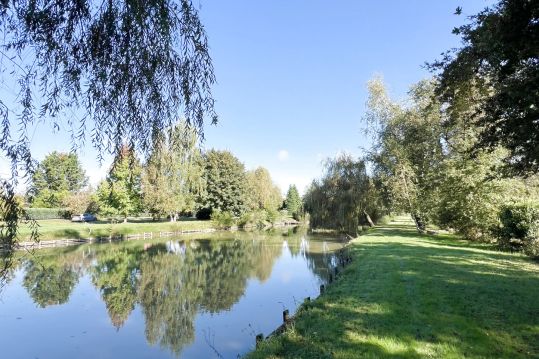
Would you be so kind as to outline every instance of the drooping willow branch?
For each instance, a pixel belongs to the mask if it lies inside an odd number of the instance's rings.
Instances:
[[[215,81],[205,30],[199,18],[197,10],[189,0],[0,0],[0,28],[2,32],[0,60],[0,120],[0,152],[11,164],[11,173],[1,181],[3,220],[0,229],[1,242],[5,248],[13,246],[17,232],[17,224],[25,217],[14,199],[14,189],[19,181],[29,178],[35,166],[30,150],[29,129],[39,122],[49,123],[56,130],[67,128],[71,134],[73,148],[76,149],[89,138],[101,157],[105,153],[115,153],[127,142],[143,152],[148,152],[160,130],[169,127],[181,117],[203,137],[204,121],[217,122],[211,88]]]

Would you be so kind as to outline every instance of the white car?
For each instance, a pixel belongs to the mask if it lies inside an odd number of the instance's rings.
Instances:
[[[72,222],[90,222],[98,220],[96,219],[98,218],[94,215],[89,213],[86,213],[82,215],[73,216],[71,219]]]

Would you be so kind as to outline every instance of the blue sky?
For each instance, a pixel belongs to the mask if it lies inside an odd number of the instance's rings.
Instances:
[[[320,175],[322,159],[344,150],[357,156],[368,143],[361,130],[366,98],[366,82],[376,74],[382,74],[393,96],[403,98],[410,84],[429,76],[428,71],[422,67],[426,61],[433,61],[444,51],[459,45],[459,39],[450,31],[465,21],[465,16],[474,14],[493,2],[488,0],[446,1],[421,0],[337,1],[299,0],[266,0],[250,1],[194,0],[200,7],[200,14],[207,31],[218,82],[214,89],[220,121],[217,126],[206,126],[204,148],[230,149],[249,169],[259,166],[267,167],[284,192],[290,183],[296,183],[301,191],[314,178]],[[52,150],[70,150],[69,137],[40,126],[31,141],[35,158],[41,159]],[[99,167],[95,151],[87,147],[80,150],[83,164],[93,184],[104,177],[109,163]],[[453,16],[456,6],[463,6],[463,16]],[[0,162],[0,172],[5,172],[5,167]]]

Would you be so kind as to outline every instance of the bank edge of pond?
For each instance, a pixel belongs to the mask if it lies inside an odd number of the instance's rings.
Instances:
[[[386,226],[375,228],[352,242],[350,249],[353,261],[323,295],[299,308],[294,318],[282,333],[260,343],[255,350],[245,355],[245,359],[272,358],[395,358],[441,357],[448,358],[477,357],[500,357],[523,358],[539,353],[539,343],[536,331],[539,325],[539,265],[521,255],[496,251],[486,246],[465,241],[454,235],[430,235],[417,233],[409,221],[401,219]]]
[[[154,231],[138,233],[127,232],[123,233],[112,232],[108,235],[102,235],[91,237],[86,237],[79,234],[74,238],[61,238],[48,240],[30,241],[22,241],[17,243],[16,250],[27,250],[53,248],[75,245],[79,245],[87,243],[101,243],[136,240],[148,240],[158,238],[176,237],[187,234],[206,233],[210,233],[218,231],[233,231],[244,230],[248,231],[254,229],[254,227],[244,227],[240,228],[236,226],[228,228],[216,226],[210,221],[196,221],[197,224],[203,223],[199,228],[184,228],[179,224],[180,229],[170,231],[170,227],[168,231]],[[297,227],[297,224],[278,224],[272,226],[270,229],[277,228]],[[168,222],[173,226],[180,223]],[[122,224],[125,228],[131,223]],[[195,222],[184,222],[192,225]],[[133,227],[139,225],[134,222]],[[159,225],[157,223],[152,225]]]

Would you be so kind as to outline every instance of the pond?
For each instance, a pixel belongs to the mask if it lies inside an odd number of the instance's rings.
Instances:
[[[111,358],[237,358],[254,348],[256,333],[268,335],[282,323],[282,311],[287,308],[292,315],[306,297],[317,297],[320,285],[327,281],[328,269],[335,264],[334,251],[342,247],[340,242],[329,237],[309,235],[292,229],[270,233],[227,232],[184,236],[172,239],[93,244],[37,251],[32,255],[27,254],[13,270],[0,294],[0,345],[2,358],[18,359]]]

